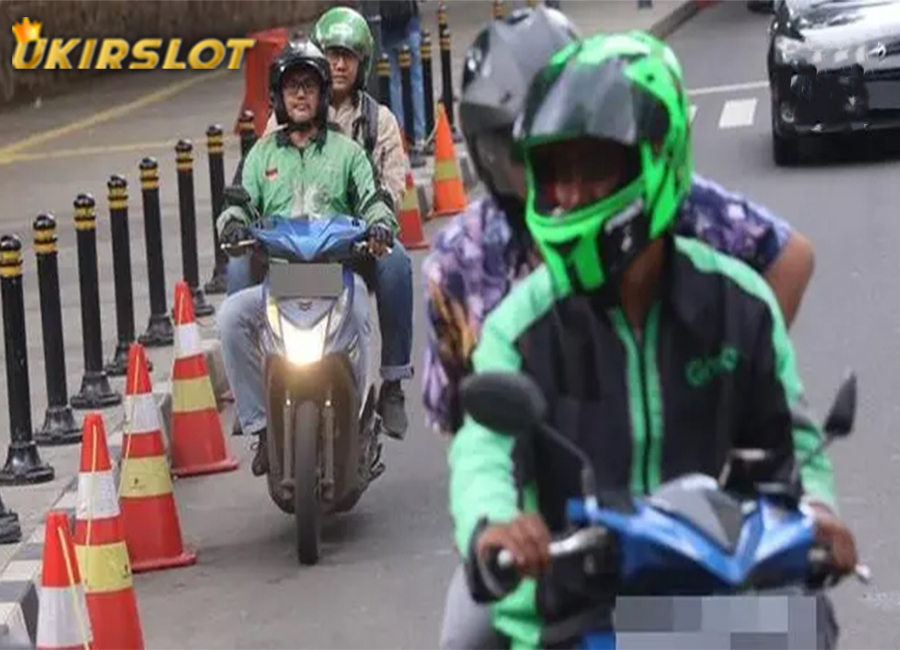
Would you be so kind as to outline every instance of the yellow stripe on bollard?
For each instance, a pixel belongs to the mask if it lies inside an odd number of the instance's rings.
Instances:
[[[168,464],[164,456],[136,458],[131,457],[123,459],[122,466],[122,479],[120,483],[120,498],[145,498],[169,495],[174,491]]]
[[[444,161],[436,161],[434,167],[434,180],[439,181],[443,181],[452,180],[460,177],[460,172],[455,160],[448,160]]]
[[[173,413],[185,413],[202,411],[217,408],[215,397],[209,376],[190,379],[173,380],[172,397],[173,401],[172,408]]]
[[[133,583],[132,575],[126,543],[123,541],[105,545],[87,546],[75,546],[77,560],[86,593],[112,593],[122,591],[132,587]]]

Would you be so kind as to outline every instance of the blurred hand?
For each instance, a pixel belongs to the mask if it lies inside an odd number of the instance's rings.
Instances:
[[[375,223],[368,229],[367,236],[369,250],[373,256],[380,257],[386,254],[393,244],[394,238],[393,232],[389,226],[381,223]]]
[[[550,532],[540,515],[534,514],[523,514],[508,524],[497,524],[489,526],[480,534],[476,543],[476,551],[481,559],[486,559],[492,550],[505,549],[513,555],[518,570],[521,575],[529,577],[537,577],[549,567],[551,562],[550,550],[551,536]]]
[[[811,506],[815,514],[817,540],[830,550],[831,563],[836,571],[842,575],[853,574],[859,560],[854,538],[848,527],[828,508],[824,505],[813,503]]]

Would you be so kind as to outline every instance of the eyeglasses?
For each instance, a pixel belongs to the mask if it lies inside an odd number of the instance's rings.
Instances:
[[[282,85],[283,90],[291,94],[297,94],[301,89],[305,95],[318,88],[318,84],[316,80],[308,77],[304,78],[294,78],[286,80]]]

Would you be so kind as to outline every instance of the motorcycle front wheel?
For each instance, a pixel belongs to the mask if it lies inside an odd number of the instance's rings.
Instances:
[[[304,565],[313,565],[318,562],[321,530],[321,512],[319,494],[319,443],[320,415],[318,405],[308,400],[298,405],[293,415],[294,479],[294,488],[293,492],[296,533],[297,554],[299,562]]]

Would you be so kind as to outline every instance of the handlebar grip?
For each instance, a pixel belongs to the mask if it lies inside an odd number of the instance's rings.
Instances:
[[[484,584],[496,599],[500,599],[513,592],[520,582],[521,578],[512,553],[504,549],[491,549],[482,562],[482,576]]]

